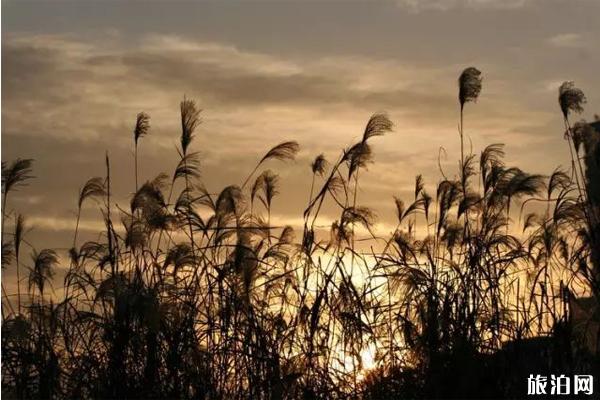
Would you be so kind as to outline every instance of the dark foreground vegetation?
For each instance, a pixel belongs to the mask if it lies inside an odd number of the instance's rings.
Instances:
[[[33,160],[22,159],[2,164],[2,269],[16,269],[17,283],[2,282],[2,393],[7,398],[142,398],[281,399],[526,397],[528,374],[592,374],[598,371],[598,313],[600,258],[600,136],[597,123],[570,122],[585,102],[584,94],[568,81],[559,88],[559,103],[565,123],[565,151],[570,151],[572,163],[568,170],[558,169],[543,177],[503,163],[503,145],[493,143],[476,155],[466,151],[463,110],[478,98],[481,88],[481,72],[470,67],[459,76],[459,135],[461,150],[458,172],[441,171],[438,184],[430,193],[419,174],[411,198],[394,200],[397,211],[394,231],[387,238],[376,234],[373,212],[359,204],[360,173],[372,159],[371,142],[394,129],[386,114],[372,115],[360,140],[343,150],[336,161],[317,156],[307,172],[313,174],[301,228],[271,225],[271,210],[278,193],[278,175],[265,166],[295,158],[299,144],[285,141],[268,151],[241,185],[225,186],[220,193],[210,193],[203,187],[193,143],[201,115],[194,101],[186,99],[181,103],[180,161],[175,170],[146,182],[138,181],[138,144],[150,131],[149,116],[139,113],[133,134],[135,155],[135,191],[126,210],[115,206],[110,184],[115,175],[107,154],[105,176],[92,178],[80,189],[71,250],[65,255],[48,248],[25,254],[27,224],[9,195],[31,182]],[[104,226],[98,241],[80,242],[77,234],[83,206],[96,201]],[[320,229],[323,208],[337,206],[340,215],[327,231]],[[49,289],[57,268],[67,269],[60,296]]]

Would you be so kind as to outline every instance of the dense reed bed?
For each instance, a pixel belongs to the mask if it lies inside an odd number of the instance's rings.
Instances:
[[[186,98],[181,103],[180,161],[175,170],[141,183],[138,172],[138,143],[151,133],[150,116],[140,112],[133,131],[135,190],[127,210],[115,207],[111,182],[115,175],[107,153],[105,175],[89,179],[79,191],[71,250],[65,255],[51,249],[29,250],[25,238],[28,225],[9,195],[33,182],[33,160],[21,159],[2,164],[2,269],[16,269],[16,294],[2,285],[2,391],[7,398],[185,398],[236,399],[415,398],[524,396],[528,373],[596,371],[598,275],[600,264],[600,135],[591,124],[570,121],[586,101],[583,93],[568,81],[559,88],[559,103],[565,123],[565,138],[572,161],[571,169],[550,171],[548,176],[535,175],[504,163],[504,146],[493,143],[476,155],[465,149],[465,111],[473,106],[482,88],[482,73],[470,67],[460,75],[458,96],[460,155],[457,171],[441,171],[436,184],[428,186],[421,174],[416,178],[413,197],[395,200],[397,215],[394,231],[383,237],[374,230],[374,212],[360,204],[361,173],[374,158],[371,143],[394,129],[387,114],[375,114],[367,121],[362,138],[329,161],[319,154],[305,172],[313,176],[301,227],[273,226],[270,213],[278,195],[279,177],[271,168],[294,159],[300,146],[294,141],[281,143],[265,153],[248,176],[214,194],[203,188],[194,140],[201,122],[198,104]],[[81,242],[78,233],[82,207],[93,202],[98,205],[98,216],[105,224],[98,241]],[[340,213],[328,232],[317,229],[324,205],[335,206]],[[64,295],[54,296],[48,288],[58,268],[65,268]],[[593,304],[588,315],[582,311],[582,301]]]

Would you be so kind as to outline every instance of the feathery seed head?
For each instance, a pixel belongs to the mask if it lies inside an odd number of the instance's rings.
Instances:
[[[476,101],[480,93],[482,86],[482,77],[481,71],[474,67],[467,67],[461,74],[459,78],[459,101],[462,109],[463,105],[468,102],[472,102]]]
[[[149,131],[150,125],[149,123],[150,119],[149,115],[143,112],[137,114],[136,122],[134,130],[134,141],[137,146],[137,144],[139,139],[142,137],[147,135]]]
[[[576,87],[573,81],[565,81],[559,88],[559,95],[558,99],[561,110],[565,118],[567,118],[571,112],[579,113],[583,112],[582,104],[585,104],[587,100],[582,90]]]

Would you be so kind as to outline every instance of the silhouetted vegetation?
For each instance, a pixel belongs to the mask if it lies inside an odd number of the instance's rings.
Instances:
[[[361,139],[344,149],[335,161],[318,154],[306,171],[313,176],[301,227],[272,225],[271,214],[279,192],[279,176],[270,168],[294,159],[300,147],[295,141],[284,142],[267,151],[247,177],[212,194],[201,185],[199,156],[193,149],[202,115],[194,100],[181,101],[181,136],[178,149],[179,163],[169,175],[163,174],[143,183],[138,181],[138,143],[152,133],[148,114],[138,113],[133,135],[135,189],[127,209],[118,208],[113,201],[111,161],[107,153],[105,176],[90,178],[79,191],[72,246],[67,255],[51,249],[31,250],[31,258],[22,257],[28,229],[25,217],[13,212],[9,194],[32,182],[32,159],[2,163],[2,268],[16,270],[16,294],[2,284],[2,393],[8,398],[168,398],[278,399],[524,397],[529,373],[592,373],[598,369],[598,299],[600,263],[600,134],[597,125],[570,121],[585,103],[584,93],[568,81],[560,87],[559,98],[572,165],[542,177],[505,164],[503,144],[491,144],[478,154],[464,151],[465,121],[482,88],[482,73],[469,67],[459,77],[458,112],[461,153],[456,176],[441,170],[441,177],[431,191],[419,174],[411,198],[395,198],[395,230],[385,237],[376,230],[374,212],[360,204],[360,174],[374,159],[371,142],[393,131],[393,122],[382,112],[368,119]],[[78,233],[83,205],[95,201],[104,228],[97,241],[81,242]],[[320,226],[324,204],[335,206],[340,213],[326,233]],[[67,269],[60,297],[48,290],[58,268]]]

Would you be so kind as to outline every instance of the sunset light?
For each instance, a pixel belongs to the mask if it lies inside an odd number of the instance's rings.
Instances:
[[[597,398],[600,374],[600,33],[599,0],[402,0],[348,1],[326,0],[147,0],[3,0],[2,5],[1,149],[2,157],[1,391],[6,399],[327,400]]]

